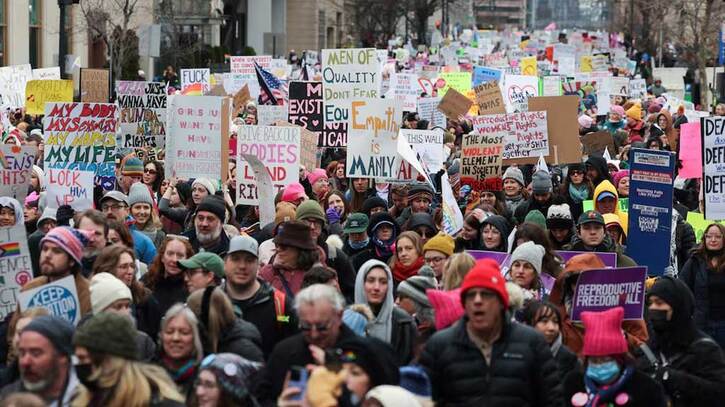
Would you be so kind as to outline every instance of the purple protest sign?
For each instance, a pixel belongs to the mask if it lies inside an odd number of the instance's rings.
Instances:
[[[486,259],[492,259],[500,265],[502,265],[506,262],[510,255],[504,252],[497,252],[478,250],[466,250],[466,253],[470,254],[473,258],[477,260]]]
[[[571,317],[572,321],[580,321],[581,312],[588,311],[601,312],[619,306],[624,307],[624,320],[637,320],[642,319],[643,314],[645,287],[645,281],[647,274],[647,267],[633,267],[629,268],[605,269],[589,270],[580,274],[576,286],[572,304]]]
[[[570,251],[556,251],[557,254],[562,257],[565,263],[569,261],[573,257],[577,255],[584,254],[593,254],[597,255],[607,268],[617,268],[617,254],[609,252],[592,252]]]

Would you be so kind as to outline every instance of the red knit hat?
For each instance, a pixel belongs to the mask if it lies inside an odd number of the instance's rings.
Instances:
[[[508,293],[505,287],[505,280],[501,274],[498,263],[491,259],[483,259],[477,261],[474,267],[468,273],[465,277],[461,286],[461,300],[462,304],[466,293],[471,288],[484,288],[492,290],[498,295],[504,306],[507,310],[509,303],[509,298]]]
[[[601,312],[581,312],[581,318],[585,327],[584,334],[584,343],[582,353],[585,356],[607,356],[623,354],[628,351],[628,347],[627,342],[621,327],[625,310],[621,307],[617,307]]]

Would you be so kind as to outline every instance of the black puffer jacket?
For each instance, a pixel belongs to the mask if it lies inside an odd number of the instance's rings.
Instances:
[[[261,335],[255,325],[241,319],[237,318],[231,327],[223,331],[218,344],[218,353],[233,353],[255,362],[264,362],[264,357],[260,348],[262,343]]]
[[[691,255],[692,250],[696,247],[696,236],[693,227],[682,218],[682,216],[678,216],[677,221],[675,238],[676,248],[676,253],[678,264],[678,272],[683,269],[685,264]]]
[[[491,364],[487,364],[481,352],[469,338],[466,328],[466,317],[453,326],[437,333],[429,340],[421,356],[420,362],[431,379],[433,400],[440,406],[515,406],[519,407],[534,406],[562,406],[560,379],[557,368],[549,347],[542,336],[531,328],[514,322],[505,322],[500,338],[493,344]]]
[[[678,275],[678,278],[686,284],[694,295],[695,299],[694,308],[694,321],[697,328],[703,330],[705,329],[710,318],[709,313],[710,308],[709,293],[709,285],[708,268],[704,259],[698,255],[693,255],[686,263]]]
[[[526,217],[529,212],[536,210],[540,211],[545,217],[548,212],[549,207],[552,205],[559,205],[567,202],[566,200],[560,196],[553,193],[550,199],[544,203],[537,201],[533,196],[517,207],[514,213],[514,221],[518,224],[524,223]]]

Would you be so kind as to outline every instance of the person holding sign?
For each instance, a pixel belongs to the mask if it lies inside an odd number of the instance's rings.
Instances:
[[[621,406],[663,407],[667,405],[662,388],[652,379],[635,368],[633,358],[628,352],[627,341],[622,333],[623,308],[617,307],[601,312],[582,312],[582,318],[585,330],[583,351],[585,368],[584,372],[577,370],[572,371],[564,378],[564,398],[568,405],[579,407],[594,407],[614,405]]]
[[[595,211],[586,211],[579,217],[577,225],[577,235],[573,237],[570,244],[565,246],[565,250],[574,251],[597,252],[609,252],[617,254],[617,267],[633,267],[637,265],[634,260],[624,254],[621,246],[613,241],[605,229],[606,225],[604,219],[600,213]]]

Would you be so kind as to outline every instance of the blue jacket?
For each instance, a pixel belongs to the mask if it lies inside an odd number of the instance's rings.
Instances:
[[[130,229],[130,230],[134,243],[134,249],[136,257],[142,262],[148,265],[150,265],[157,254],[157,250],[150,238],[141,232],[134,228]]]

